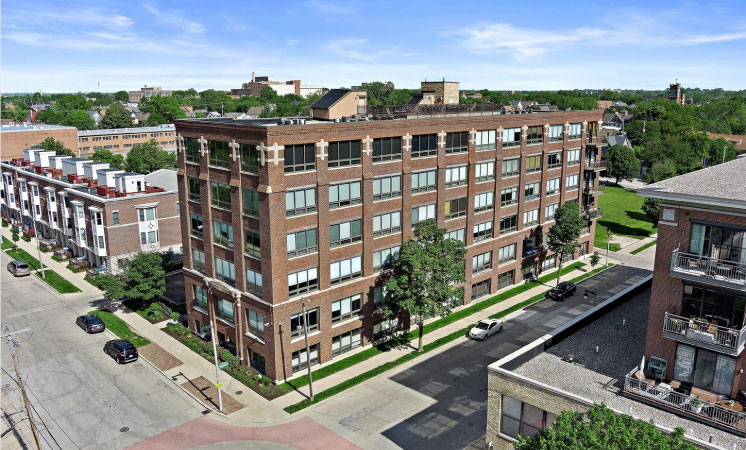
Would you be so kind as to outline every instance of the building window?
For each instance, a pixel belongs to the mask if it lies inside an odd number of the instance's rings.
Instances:
[[[79,240],[85,245],[87,241],[86,230],[84,229],[79,229]],[[145,232],[141,233],[141,242],[142,244],[146,244]]]
[[[491,269],[492,265],[491,264],[491,258],[492,252],[491,251],[483,253],[473,256],[472,261],[473,259],[472,272],[474,274],[486,270]]]
[[[415,206],[412,210],[412,225],[425,220],[435,218],[435,204],[428,204],[430,205]]]
[[[398,259],[400,247],[399,245],[386,249],[381,250],[374,252],[373,257],[373,266],[374,270],[385,269],[391,268],[394,261]]]
[[[524,196],[524,201],[529,201],[534,200],[539,198],[540,194],[540,185],[539,181],[534,183],[530,183],[525,185]]]
[[[501,247],[499,250],[499,264],[503,264],[515,260],[516,256],[516,250],[517,244],[513,243],[506,246]]]
[[[191,213],[190,216],[190,234],[194,237],[201,239],[203,238],[203,223],[202,216],[197,214]]]
[[[373,180],[373,199],[376,200],[398,197],[401,195],[401,175],[395,175],[391,176],[379,177]]]
[[[306,188],[303,189],[287,191],[285,194],[286,202],[286,215],[291,216],[309,213],[316,211],[316,188]]]
[[[473,226],[473,241],[476,242],[493,237],[493,225],[491,221],[487,221],[489,222],[484,222]]]
[[[502,178],[508,177],[515,176],[519,174],[519,170],[520,158],[513,158],[511,159],[506,159],[502,161]]]
[[[446,168],[446,187],[451,187],[463,185],[467,184],[467,165],[451,167]]]
[[[318,272],[316,267],[289,274],[288,275],[289,296],[292,296],[314,290],[318,288]]]
[[[539,220],[539,209],[532,209],[534,210],[525,211],[523,214],[523,227],[532,226],[538,224]]]
[[[208,311],[208,303],[207,290],[199,286],[194,285],[194,291],[196,303],[196,306],[200,308],[205,312]]]
[[[562,141],[563,139],[563,135],[564,125],[559,124],[561,125],[551,125],[549,129],[549,142],[555,142]]]
[[[294,372],[303,369],[307,368],[309,364],[309,359],[305,348],[292,353],[292,369]],[[318,364],[319,360],[318,358],[319,348],[319,344],[316,344],[309,347],[310,349],[310,365]]]
[[[494,161],[483,162],[477,163],[475,167],[476,171],[475,182],[482,182],[492,180],[495,178],[494,171]]]
[[[98,248],[102,249],[105,247],[104,242],[104,238],[103,236],[99,236],[97,237],[98,243]]]
[[[418,135],[412,136],[412,145],[411,154],[412,158],[428,157],[437,155],[437,134],[429,134],[427,135]]]
[[[555,219],[554,218],[555,212],[558,207],[559,207],[559,203],[554,203],[556,204],[552,204],[545,207],[545,217],[547,221]]]
[[[377,138],[373,140],[373,151],[372,162],[379,162],[395,160],[400,160],[402,152],[401,137],[392,137],[388,138]]]
[[[334,337],[332,341],[332,355],[333,357],[347,352],[361,345],[361,328],[353,330]]]
[[[476,151],[494,149],[496,148],[496,130],[480,130],[476,132]]]
[[[567,165],[570,166],[579,165],[580,163],[580,149],[572,149],[567,152]]]
[[[284,149],[284,172],[287,173],[307,171],[316,169],[315,144],[300,144],[298,145],[286,145]]]
[[[552,153],[548,153],[548,169],[551,169],[558,168],[562,166],[562,152],[556,152]]]
[[[491,290],[491,279],[487,279],[473,284],[472,285],[471,299],[474,300],[485,296],[489,294]]]
[[[570,191],[578,189],[578,180],[579,178],[577,174],[575,175],[568,175],[566,178],[566,191]]]
[[[361,294],[357,294],[331,303],[331,320],[333,324],[353,318],[357,318],[360,314],[362,307],[362,298]]]
[[[384,286],[376,286],[373,288],[373,292],[374,308],[378,308],[382,306],[384,302],[387,292],[387,288],[384,284]]]
[[[361,164],[361,141],[359,140],[352,141],[330,142],[328,150],[329,154],[328,167],[341,167]]]
[[[247,291],[255,295],[260,298],[262,297],[263,287],[262,276],[260,272],[256,272],[247,268],[246,273],[246,278],[247,286],[246,284]]]
[[[561,180],[559,177],[547,180],[547,195],[552,195],[557,194],[560,192]]]
[[[556,257],[554,256],[550,256],[545,258],[542,262],[541,269],[544,270],[548,270],[554,268],[556,264]]]
[[[465,242],[465,230],[466,229],[463,228],[459,229],[447,232],[444,236],[444,239],[452,239],[457,240],[461,242]]]
[[[330,225],[330,247],[335,247],[361,241],[362,240],[361,219],[357,219],[351,221]]]
[[[248,215],[255,216],[259,216],[259,199],[257,191],[252,189],[244,188],[243,191],[243,212]]]
[[[505,288],[514,284],[515,276],[515,271],[514,269],[507,272],[498,275],[498,290]]]
[[[215,257],[215,268],[216,278],[221,280],[232,286],[236,285],[235,284],[235,269],[234,264],[228,261],[218,257]]]
[[[589,141],[594,139],[594,138],[598,136],[598,128],[599,126],[597,122],[589,122],[587,125],[587,137]]]
[[[233,225],[217,220],[213,220],[213,235],[215,244],[223,246],[232,249],[234,240],[233,237]]]
[[[119,225],[119,211],[113,211],[112,214],[112,221],[113,225]]]
[[[304,335],[304,317],[302,312],[297,314],[291,315],[291,337],[298,337]],[[314,308],[306,311],[306,315],[308,322],[307,326],[309,334],[310,333],[319,329],[319,308]]]
[[[445,201],[445,218],[450,219],[465,216],[467,207],[467,198],[465,197],[456,199]]]
[[[479,212],[489,210],[493,208],[493,202],[494,192],[483,192],[475,195],[474,200],[474,211]]]
[[[204,252],[193,248],[192,253],[192,265],[193,269],[206,274],[205,256]]]
[[[231,168],[231,159],[229,143],[221,141],[208,141],[209,151],[209,165],[226,168]]]
[[[427,170],[425,171],[413,172],[411,180],[412,182],[412,187],[411,189],[412,193],[424,192],[433,190],[437,189],[436,180],[436,170]]]
[[[264,320],[263,315],[252,310],[246,309],[247,320],[247,324],[249,332],[260,339],[264,339]]]
[[[535,155],[526,157],[526,173],[532,173],[541,171],[542,165],[542,155]]]
[[[287,257],[293,257],[318,252],[317,235],[316,227],[312,229],[308,229],[287,234]]]
[[[517,190],[519,189],[515,186],[507,188],[501,190],[501,206],[507,206],[515,204],[518,202],[518,195]]]
[[[329,188],[329,208],[332,209],[350,205],[361,204],[361,181],[355,181],[353,182],[348,182],[330,185]]]
[[[259,157],[259,153],[256,145],[244,144],[240,144],[241,166],[241,170],[247,172],[254,173],[258,173]]]
[[[228,300],[217,298],[217,307],[216,309],[218,317],[223,319],[231,323],[235,322],[234,321],[234,304]]]
[[[361,276],[362,272],[361,267],[361,256],[357,256],[351,258],[333,262],[330,265],[330,284],[334,284]]]
[[[138,218],[140,222],[143,222],[156,220],[157,217],[156,212],[156,207],[150,208],[138,208]],[[82,207],[81,210],[82,212]]]
[[[538,144],[543,143],[543,126],[532,126],[527,128],[527,144],[531,145],[532,144]]]
[[[398,318],[392,318],[390,319],[383,319],[375,323],[373,329],[373,338],[376,339],[382,338],[384,336],[390,334],[394,332],[398,329],[399,325]]]
[[[511,128],[503,130],[503,137],[502,142],[503,147],[508,147],[517,146],[521,144],[521,128]]]
[[[221,208],[231,210],[231,190],[230,186],[223,184],[211,182],[212,201],[212,205]]]
[[[199,163],[200,159],[200,144],[196,138],[190,138],[188,137],[184,139],[185,153],[185,157],[186,161],[191,162]]]
[[[244,252],[249,255],[257,258],[261,258],[261,241],[259,232],[254,231],[246,229],[244,231],[245,238],[244,241]]]
[[[545,411],[507,396],[503,395],[501,412],[502,412],[500,432],[512,438],[516,439],[520,435],[531,437],[537,435],[541,430],[549,427],[556,418],[554,414]]]
[[[570,125],[569,123],[568,136],[568,140],[580,139],[582,134],[582,124],[580,123],[571,123]]]
[[[376,237],[382,236],[398,232],[401,230],[401,211],[396,211],[375,216],[373,219],[373,236]]]
[[[446,133],[446,143],[445,150],[446,154],[464,152],[468,151],[468,141],[469,139],[468,132],[455,132],[451,133]]]

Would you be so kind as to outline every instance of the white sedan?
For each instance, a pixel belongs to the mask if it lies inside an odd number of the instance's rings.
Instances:
[[[485,340],[490,336],[500,331],[503,326],[503,322],[497,319],[486,319],[478,321],[480,322],[470,330],[468,335],[473,339],[478,340]]]

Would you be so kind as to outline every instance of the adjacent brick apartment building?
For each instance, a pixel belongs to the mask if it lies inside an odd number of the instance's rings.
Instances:
[[[464,241],[468,249],[464,304],[475,301],[521,281],[524,275],[555,267],[555,257],[545,252],[542,243],[555,207],[567,201],[580,201],[587,221],[581,241],[580,254],[593,248],[599,171],[602,167],[597,147],[602,110],[516,115],[469,114],[413,119],[371,120],[369,116],[338,123],[322,120],[259,119],[255,120],[204,119],[176,121],[185,282],[190,328],[203,332],[211,323],[221,344],[233,350],[246,362],[277,382],[302,372],[309,358],[313,364],[328,362],[358,347],[368,345],[385,332],[409,324],[383,321],[376,309],[383,293],[379,277],[404,240],[413,236],[412,223],[430,218],[449,230],[449,236]],[[301,333],[301,302],[306,298],[309,317],[311,355],[308,359]]]
[[[0,185],[0,210],[4,218],[33,228],[34,222],[40,237],[57,240],[63,247],[68,247],[76,257],[84,257],[92,267],[102,267],[112,272],[119,271],[119,261],[141,251],[172,250],[180,254],[181,244],[178,195],[175,172],[163,169],[146,175],[109,168],[108,163],[98,163],[82,158],[55,155],[54,151],[26,149],[23,158],[0,163],[2,178]]]
[[[78,150],[77,129],[73,127],[55,125],[35,124],[24,124],[14,125],[3,125],[0,129],[0,149],[2,160],[9,160],[15,158],[23,158],[24,154],[24,150],[41,143],[45,139],[50,137],[62,142],[68,148],[75,152]]]
[[[154,138],[166,151],[176,151],[175,127],[172,123],[150,127],[86,130],[77,131],[77,147],[79,150],[79,156],[89,156],[99,149],[107,149],[115,153],[126,153],[135,145],[144,143]]]

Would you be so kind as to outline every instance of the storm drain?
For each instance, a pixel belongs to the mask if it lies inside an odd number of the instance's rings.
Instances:
[[[130,428],[125,426],[125,427],[120,428],[120,432],[125,433],[123,432],[127,432],[131,429]]]

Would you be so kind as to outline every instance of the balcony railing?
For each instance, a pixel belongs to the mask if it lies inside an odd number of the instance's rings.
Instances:
[[[583,214],[586,219],[596,219],[602,217],[602,209],[597,207],[588,207],[583,210]]]
[[[746,289],[746,263],[734,261],[724,260],[693,254],[683,253],[680,249],[676,249],[672,254],[671,267],[671,274],[675,276],[694,279],[712,284],[724,285],[728,287],[737,287],[741,289]]]
[[[603,160],[589,161],[586,160],[586,162],[585,166],[586,170],[605,170],[607,166],[607,161]]]
[[[651,381],[639,380],[634,376],[640,368],[637,367],[625,377],[624,392],[633,396],[638,397],[651,404],[683,413],[683,415],[705,423],[714,424],[718,427],[736,431],[740,433],[746,433],[746,414],[714,403],[700,400],[695,396],[675,391],[670,386],[662,384],[656,384]]]
[[[670,338],[678,341],[688,343],[722,352],[724,351],[733,355],[738,355],[743,348],[746,336],[746,326],[740,329],[730,328],[714,324],[705,320],[693,319],[671,314],[666,312],[663,329],[664,337]]]
[[[603,187],[599,186],[589,186],[584,188],[584,194],[592,196],[596,196],[604,193],[604,191]]]

